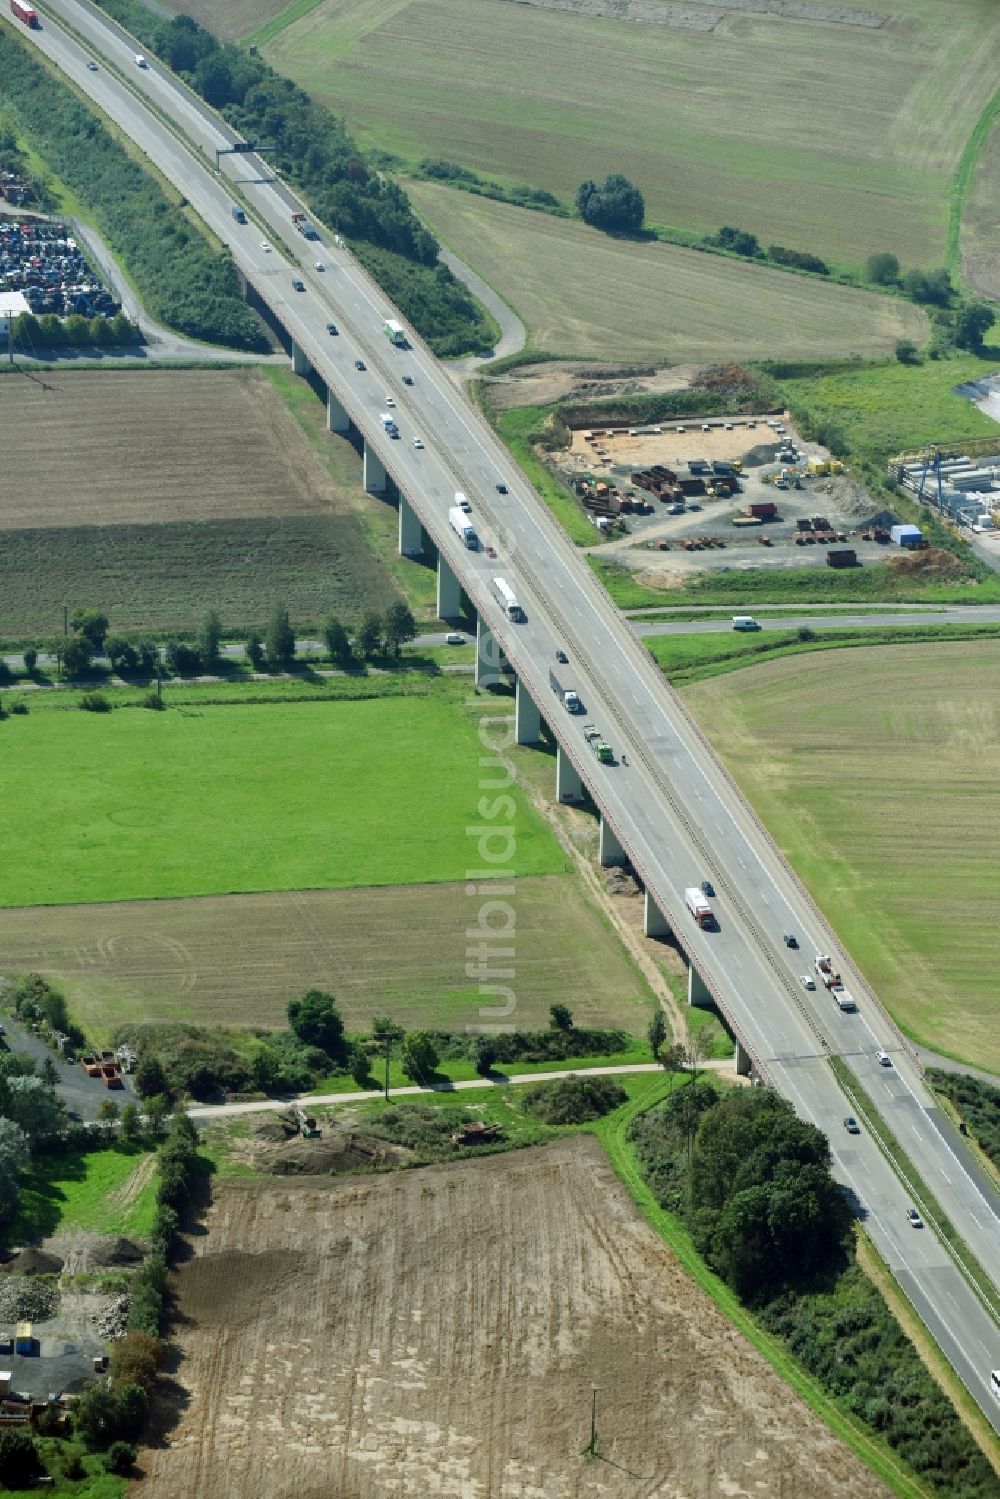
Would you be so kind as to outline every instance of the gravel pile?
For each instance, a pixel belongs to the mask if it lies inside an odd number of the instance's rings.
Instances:
[[[12,1322],[21,1321],[43,1321],[53,1315],[58,1305],[59,1295],[55,1286],[46,1281],[11,1273],[0,1281],[0,1321]]]
[[[97,1332],[103,1341],[115,1341],[124,1337],[127,1331],[128,1317],[132,1298],[130,1294],[124,1293],[111,1299],[98,1315],[97,1322]]]

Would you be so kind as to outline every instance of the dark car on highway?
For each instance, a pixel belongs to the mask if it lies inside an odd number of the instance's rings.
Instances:
[[[715,895],[714,887],[710,881],[704,880],[701,884],[701,891],[706,897],[711,898]]]

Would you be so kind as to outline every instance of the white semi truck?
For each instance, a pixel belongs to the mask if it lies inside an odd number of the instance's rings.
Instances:
[[[492,580],[493,593],[511,621],[517,622],[523,620],[523,612],[512,589],[505,579],[496,576]]]
[[[448,513],[449,522],[452,528],[469,549],[477,549],[479,544],[477,534],[473,524],[468,515],[460,508],[456,506],[450,509]]]
[[[700,928],[709,929],[714,928],[715,920],[713,910],[708,900],[700,888],[689,887],[684,890],[685,903],[690,913]]]

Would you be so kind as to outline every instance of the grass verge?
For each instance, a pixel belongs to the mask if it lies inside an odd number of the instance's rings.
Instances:
[[[153,1160],[148,1150],[119,1148],[34,1156],[22,1177],[17,1212],[6,1234],[9,1243],[30,1242],[62,1231],[85,1230],[111,1234],[146,1235],[150,1230],[155,1210],[155,1174],[146,1163]]]
[[[513,457],[572,541],[579,546],[593,545],[598,534],[566,486],[557,481],[537,455],[533,445],[540,437],[544,414],[540,408],[524,407],[493,413],[485,412]]]

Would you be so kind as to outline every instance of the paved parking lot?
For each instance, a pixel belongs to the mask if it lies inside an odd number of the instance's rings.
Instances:
[[[51,1059],[60,1077],[55,1089],[69,1110],[85,1121],[97,1120],[100,1104],[109,1096],[121,1106],[127,1102],[136,1102],[136,1097],[131,1077],[123,1075],[123,1089],[109,1090],[98,1080],[87,1076],[78,1062],[71,1064],[60,1059],[35,1035],[6,1016],[4,1022],[6,1033],[4,1039],[10,1051],[26,1053],[34,1058],[40,1067],[46,1058]]]

